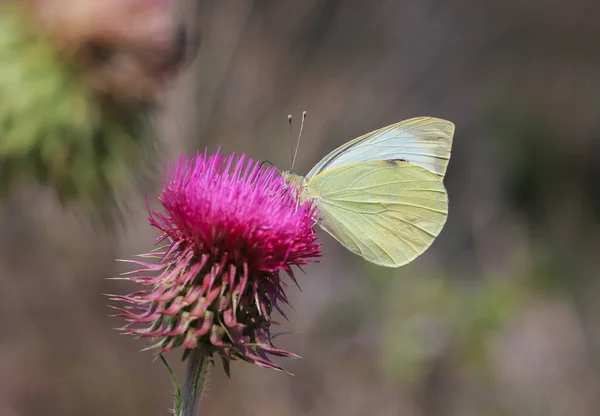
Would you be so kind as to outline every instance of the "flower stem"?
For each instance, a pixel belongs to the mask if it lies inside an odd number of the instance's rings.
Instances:
[[[181,413],[177,416],[197,416],[198,408],[202,397],[202,393],[205,385],[209,361],[198,349],[191,352],[187,358],[188,366],[187,366],[185,382],[181,394]]]

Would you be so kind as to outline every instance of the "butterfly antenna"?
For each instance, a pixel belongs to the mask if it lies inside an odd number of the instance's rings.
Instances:
[[[289,139],[290,157],[290,170],[293,163],[293,147],[292,128],[292,114],[288,115],[289,135]]]
[[[293,170],[293,169],[299,148],[300,141],[302,134],[305,121],[307,116],[307,112],[305,110],[302,115],[302,119],[299,133],[296,147],[292,161],[291,170]]]

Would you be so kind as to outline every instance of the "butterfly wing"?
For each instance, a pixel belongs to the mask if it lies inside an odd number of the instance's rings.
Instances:
[[[421,117],[405,120],[379,129],[355,139],[334,150],[324,158],[307,174],[306,179],[310,180],[321,173],[334,168],[352,163],[392,159],[401,159],[424,168],[442,177],[444,177],[449,160],[454,132],[454,124],[445,120],[429,117]]]
[[[397,160],[381,160],[344,165],[327,171],[318,175],[306,184],[305,190],[307,197],[314,200],[319,210],[319,225],[352,252],[378,265],[389,267],[399,267],[413,260],[428,248],[443,228],[447,217],[448,207],[447,194],[440,177],[420,166]]]

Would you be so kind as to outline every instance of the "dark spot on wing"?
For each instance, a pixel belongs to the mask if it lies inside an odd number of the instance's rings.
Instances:
[[[396,164],[396,162],[404,162],[408,163],[409,162],[405,159],[404,159],[398,158],[400,159],[387,159],[383,161],[393,166],[397,165]]]

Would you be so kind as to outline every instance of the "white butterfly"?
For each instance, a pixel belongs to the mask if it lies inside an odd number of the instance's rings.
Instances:
[[[318,224],[349,250],[378,265],[389,267],[399,267],[412,261],[429,247],[441,231],[446,221],[448,210],[448,201],[443,179],[449,161],[455,125],[449,121],[428,117],[402,121],[361,136],[337,148],[320,161],[305,177],[286,172],[284,178],[300,187],[300,201],[313,200],[319,211]]]

